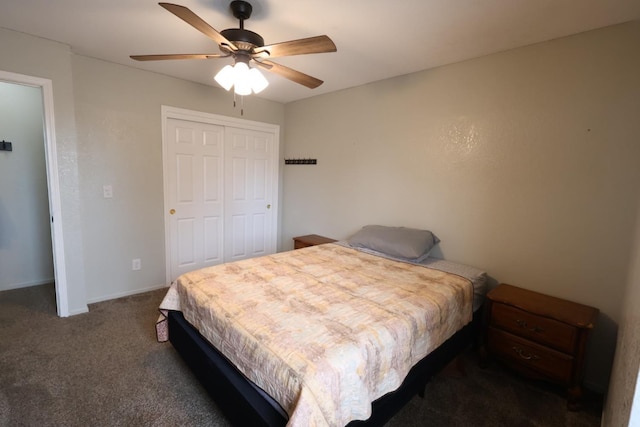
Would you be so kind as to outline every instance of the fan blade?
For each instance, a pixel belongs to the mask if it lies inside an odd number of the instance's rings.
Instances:
[[[272,72],[309,88],[313,89],[321,85],[323,81],[316,78],[276,63],[269,61],[253,61],[266,70]]]
[[[236,46],[192,11],[186,7],[174,4],[162,2],[158,4],[175,15],[220,45],[226,46],[233,51],[237,50]]]
[[[130,58],[139,61],[171,60],[194,59],[207,59],[220,58],[229,56],[230,55],[210,54],[158,54],[156,55],[131,55]]]
[[[331,52],[335,52],[337,49],[333,41],[325,35],[283,42],[255,48],[252,53],[261,58],[266,52],[269,58],[307,54]]]

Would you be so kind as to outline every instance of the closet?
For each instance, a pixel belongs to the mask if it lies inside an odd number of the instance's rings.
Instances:
[[[279,126],[166,107],[163,110],[163,141],[167,275],[169,283],[185,272],[217,264],[275,253],[277,245],[277,214]]]

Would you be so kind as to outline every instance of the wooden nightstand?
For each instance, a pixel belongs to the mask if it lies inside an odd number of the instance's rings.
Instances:
[[[501,284],[487,294],[486,309],[486,342],[488,353],[529,377],[550,381],[568,388],[568,409],[578,411],[582,392],[582,379],[587,338],[599,313],[598,309],[505,284]]]
[[[294,249],[299,249],[303,248],[322,244],[335,242],[337,240],[314,234],[309,235],[299,236],[293,238],[294,242]]]

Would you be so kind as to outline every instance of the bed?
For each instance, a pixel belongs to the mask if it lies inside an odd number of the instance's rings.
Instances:
[[[388,228],[376,229],[374,235],[385,239],[371,241],[371,229],[362,228],[367,232],[348,241],[316,246],[212,267],[184,274],[172,285],[161,307],[167,319],[169,340],[191,368],[228,418],[236,425],[292,426],[333,425],[382,425],[417,393],[421,392],[429,379],[472,342],[477,333],[486,277],[480,270],[428,257],[428,251],[439,241],[429,232],[428,239],[407,240],[404,234],[400,245],[387,235]],[[393,229],[397,235],[410,229]]]

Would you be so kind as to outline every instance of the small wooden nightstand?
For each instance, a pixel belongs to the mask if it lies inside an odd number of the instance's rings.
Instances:
[[[293,238],[294,242],[294,249],[299,249],[311,246],[314,246],[322,244],[335,242],[337,240],[314,234],[309,235],[299,236]]]
[[[568,388],[568,409],[579,410],[582,393],[582,379],[587,338],[599,313],[598,309],[505,284],[501,284],[487,294],[486,315],[486,342],[488,353],[529,377],[550,381]]]

